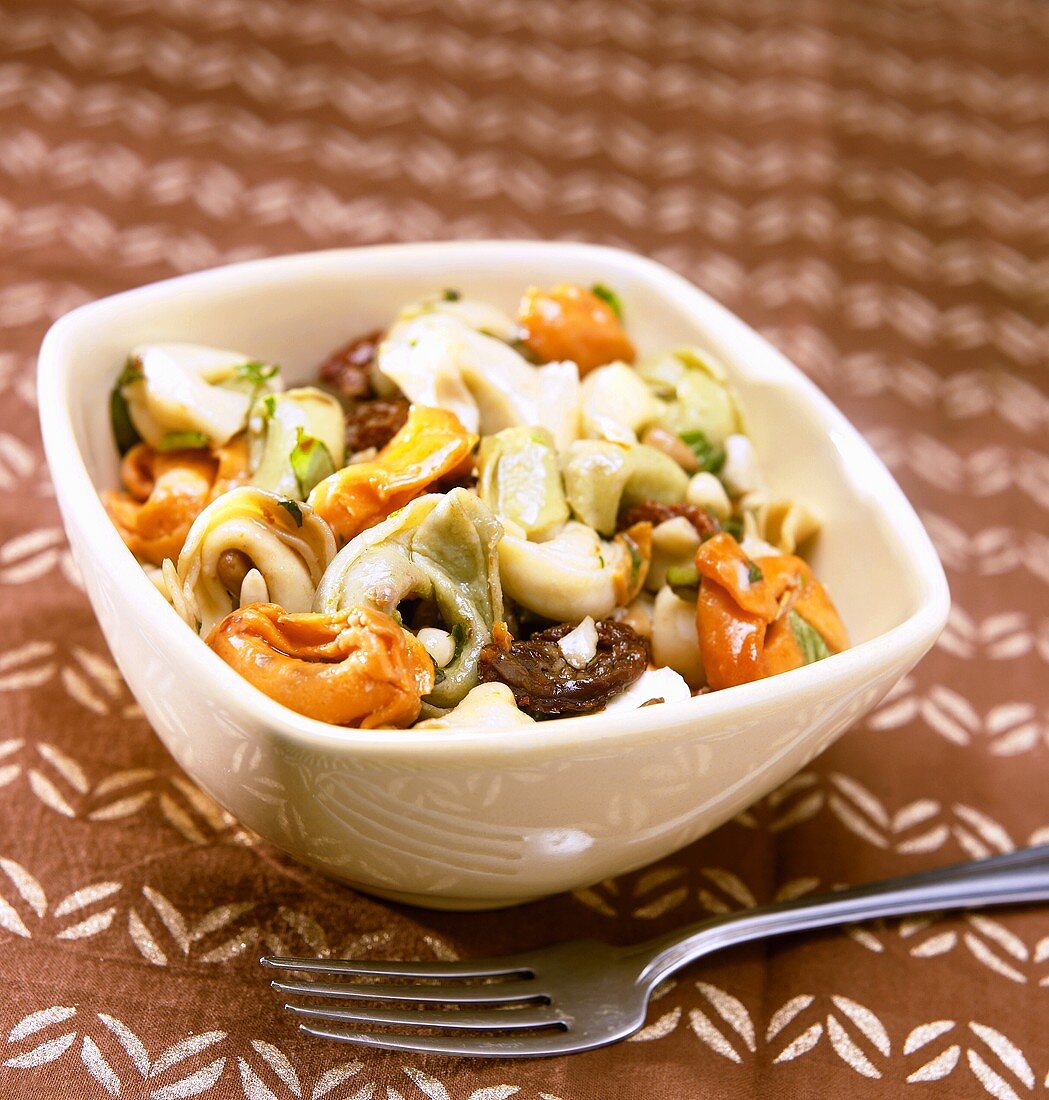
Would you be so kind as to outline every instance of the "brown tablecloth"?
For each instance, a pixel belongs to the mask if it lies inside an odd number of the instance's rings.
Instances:
[[[367,1053],[301,1037],[268,992],[255,960],[261,951],[472,956],[586,935],[626,943],[709,913],[1049,840],[1049,512],[1049,251],[1049,7],[1037,0],[752,0],[358,0],[81,0],[65,3],[0,4],[0,592],[5,630],[0,645],[0,1094],[13,1097],[484,1098],[907,1096],[1026,1098],[1049,1086],[1049,919],[1036,911],[880,923],[734,951],[686,971],[661,995],[637,1041],[566,1060],[489,1064]],[[824,387],[875,443],[921,511],[948,568],[956,606],[940,645],[878,712],[777,793],[707,839],[645,871],[495,917],[413,911],[363,897],[304,870],[244,833],[178,772],[137,712],[110,660],[68,560],[37,437],[33,357],[48,322],[79,302],[151,280],[237,258],[333,245],[450,236],[574,237],[635,248],[679,269],[769,335]]]

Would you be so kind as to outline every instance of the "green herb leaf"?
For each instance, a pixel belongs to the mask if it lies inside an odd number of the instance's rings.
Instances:
[[[743,523],[741,518],[735,517],[731,517],[722,523],[722,527],[725,532],[729,534],[738,541],[742,540],[743,532]]]
[[[262,402],[263,408],[263,418],[267,420],[272,418],[275,414],[277,404],[275,395],[270,394],[265,397]]]
[[[293,500],[281,499],[278,504],[287,511],[295,521],[297,527],[302,527],[303,521],[302,511],[299,503]]]
[[[140,371],[133,370],[130,362],[120,375],[110,395],[110,417],[113,436],[118,452],[122,456],[142,439],[131,418],[128,403],[122,391],[124,384],[144,378]]]
[[[789,623],[802,653],[805,664],[809,664],[830,656],[829,650],[823,637],[805,620],[793,609],[789,613]]]
[[[452,658],[444,668],[450,667],[459,657],[467,641],[467,631],[465,627],[462,623],[455,623],[451,630],[450,634],[455,644],[455,648]]]
[[[711,444],[706,435],[703,431],[696,429],[680,433],[679,437],[692,451],[698,461],[700,470],[717,474],[723,468],[726,458],[726,452],[722,447]]]
[[[591,288],[591,292],[598,298],[606,303],[610,308],[618,319],[622,319],[623,315],[622,302],[616,293],[606,286],[602,284],[594,284]]]
[[[236,377],[255,386],[260,386],[277,375],[279,368],[275,365],[253,360],[236,366]]]
[[[156,450],[164,452],[186,449],[197,449],[208,448],[210,444],[209,437],[198,431],[183,431],[179,432],[169,432],[164,435],[158,445]]]
[[[677,565],[668,567],[666,574],[666,582],[673,587],[698,587],[700,579],[698,571],[694,565]]]
[[[446,288],[443,293],[443,300],[453,302],[461,300],[461,294],[457,289],[451,288]]]
[[[764,579],[763,574],[759,566],[751,560],[748,564],[748,581],[752,584],[759,582]]]
[[[335,464],[328,448],[320,439],[306,434],[300,426],[297,430],[296,443],[290,454],[290,464],[297,481],[303,500],[308,495],[314,486],[335,472]]]
[[[130,357],[115,384],[117,388],[121,389],[125,386],[134,382],[144,380],[145,376],[138,361]]]

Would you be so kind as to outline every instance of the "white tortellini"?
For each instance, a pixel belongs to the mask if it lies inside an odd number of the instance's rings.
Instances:
[[[706,683],[697,629],[697,612],[695,602],[684,599],[668,586],[664,586],[657,592],[652,613],[651,647],[653,660],[656,664],[669,667],[683,677],[692,688],[699,688]]]
[[[764,553],[776,553],[793,554],[798,552],[799,547],[817,534],[821,526],[819,518],[806,505],[790,500],[756,501],[750,505],[744,502],[744,536],[753,541],[759,540],[769,548]]]
[[[581,383],[582,433],[587,438],[608,440],[615,443],[632,444],[637,442],[639,432],[659,415],[660,407],[650,388],[633,368],[623,363],[612,363],[589,372]]]
[[[697,348],[679,348],[639,363],[637,370],[656,397],[659,410],[656,420],[660,426],[676,434],[701,431],[711,444],[721,445],[728,436],[741,430],[741,418],[723,367],[711,354]]]
[[[345,464],[345,422],[342,408],[337,399],[314,387],[302,387],[264,396],[254,406],[248,423],[252,473],[251,484],[286,498],[305,500],[315,485]]]
[[[310,611],[317,586],[337,551],[331,529],[306,505],[255,488],[243,486],[224,493],[201,512],[191,527],[175,569],[165,562],[165,575],[170,599],[184,620],[206,637],[214,625],[239,606],[241,587],[251,570],[257,570],[265,584],[268,601],[278,604],[289,613]]]
[[[407,306],[399,313],[395,323],[408,321],[425,314],[437,313],[454,318],[476,331],[509,343],[519,336],[518,325],[506,312],[484,300],[462,297],[454,291],[446,291],[442,296],[425,299]]]
[[[571,362],[554,362],[535,368],[505,342],[473,329],[459,318],[444,312],[429,311],[394,325],[378,349],[377,368],[415,404],[444,407],[455,413],[467,431],[489,435],[514,426],[547,427],[560,449],[579,435],[579,369]]]
[[[499,545],[499,568],[504,592],[526,610],[558,622],[579,622],[588,615],[596,619],[607,618],[621,601],[629,586],[633,561],[629,550],[622,542],[602,540],[591,527],[576,521],[568,521],[556,536],[538,544],[508,533]]]
[[[245,427],[250,407],[261,393],[277,391],[281,384],[277,367],[251,359],[242,353],[187,343],[160,343],[135,346],[117,386],[127,405],[132,424],[144,441],[159,450],[223,445]]]
[[[468,692],[461,702],[442,716],[426,719],[416,724],[416,729],[479,728],[499,729],[515,726],[533,725],[536,721],[517,707],[512,691],[507,685],[499,682],[490,682],[477,685]]]
[[[454,707],[477,682],[477,663],[481,648],[491,640],[492,626],[504,616],[496,547],[504,535],[500,523],[477,497],[460,487],[446,493],[421,496],[379,524],[357,535],[338,553],[321,580],[314,601],[314,610],[331,613],[359,605],[392,614],[404,599],[432,600],[458,646],[452,660],[439,670],[438,682],[426,701],[436,707]]]

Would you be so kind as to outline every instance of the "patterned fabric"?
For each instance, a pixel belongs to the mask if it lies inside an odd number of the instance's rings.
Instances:
[[[617,0],[8,0],[0,8],[0,582],[6,630],[0,644],[0,989],[0,1094],[12,1097],[484,1098],[906,1096],[1025,1098],[1049,1086],[1049,921],[1044,910],[884,922],[733,951],[683,972],[663,990],[637,1040],[585,1056],[533,1063],[474,1063],[357,1052],[297,1035],[254,962],[266,951],[438,957],[517,950],[580,935],[627,943],[710,913],[1049,840],[1045,771],[1049,760],[1049,383],[1049,137],[1049,7],[1035,0]],[[144,723],[109,658],[71,566],[41,458],[35,418],[33,356],[48,322],[78,303],[140,283],[239,258],[333,245],[450,236],[582,238],[640,250],[682,271],[772,338],[826,389],[876,445],[920,510],[948,568],[956,606],[939,646],[873,717],[771,797],[693,847],[639,873],[495,917],[417,912],[359,896],[294,864],[245,833],[180,774]]]

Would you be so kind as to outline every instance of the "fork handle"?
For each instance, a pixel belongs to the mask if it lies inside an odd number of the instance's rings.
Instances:
[[[652,956],[641,978],[650,987],[682,966],[714,950],[761,938],[872,919],[952,909],[1049,900],[1049,845],[1040,845],[1004,854],[827,893],[776,903],[704,921],[634,947],[629,953]]]

